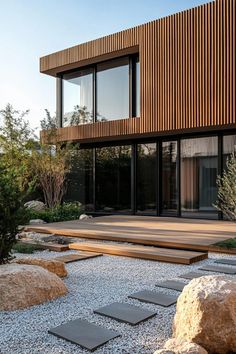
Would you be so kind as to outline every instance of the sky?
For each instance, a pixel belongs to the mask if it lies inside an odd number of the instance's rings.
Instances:
[[[55,113],[55,78],[39,73],[39,57],[94,39],[159,18],[208,2],[207,0],[0,0],[0,111],[10,102],[16,110],[31,110],[28,117],[31,126],[39,131],[40,121],[44,116],[45,107],[53,114]]]

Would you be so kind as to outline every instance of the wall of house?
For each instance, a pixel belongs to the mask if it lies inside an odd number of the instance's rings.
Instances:
[[[64,71],[80,67],[122,55],[139,52],[140,64],[141,113],[139,117],[110,121],[58,129],[58,140],[78,140],[86,142],[134,138],[138,136],[154,136],[158,134],[178,133],[190,131],[206,130],[210,128],[222,129],[226,127],[236,127],[236,121],[236,5],[236,0],[216,0],[216,1],[161,19],[49,55],[40,59],[40,72],[50,75],[55,76]],[[41,137],[45,136],[43,131]]]

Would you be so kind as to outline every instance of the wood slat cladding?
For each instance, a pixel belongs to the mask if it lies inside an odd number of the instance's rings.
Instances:
[[[108,139],[122,139],[132,136],[163,134],[170,132],[181,132],[191,130],[214,128],[220,129],[224,126],[235,127],[236,121],[236,15],[236,0],[216,0],[216,1],[158,20],[68,49],[41,58],[40,65],[41,72],[54,75],[68,69],[82,66],[126,53],[139,52],[140,62],[140,70],[141,112],[140,117],[107,122],[100,122],[81,126],[58,129],[59,140],[101,141]]]

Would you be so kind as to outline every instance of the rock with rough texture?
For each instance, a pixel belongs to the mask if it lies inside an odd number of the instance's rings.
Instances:
[[[199,345],[189,341],[187,341],[183,339],[178,339],[174,338],[169,340],[165,343],[164,348],[160,350],[155,352],[154,354],[165,354],[169,353],[180,354],[207,354],[207,351]]]
[[[64,263],[56,260],[51,260],[39,258],[20,258],[22,259],[18,259],[14,260],[14,262],[19,264],[36,265],[44,268],[60,277],[64,277],[67,276],[67,271]]]
[[[33,201],[29,201],[24,204],[24,206],[26,209],[30,209],[36,211],[41,211],[46,209],[46,205],[43,202],[35,200],[31,200]]]
[[[88,220],[92,218],[92,216],[84,214],[81,214],[79,218],[79,220]]]
[[[11,263],[13,264],[0,265],[0,311],[5,311],[16,310],[30,307],[31,306],[40,304],[66,294],[67,293],[67,289],[63,281],[59,277],[43,268],[38,266],[24,265]]]
[[[40,219],[31,219],[29,222],[30,225],[41,224],[45,224],[46,222],[44,220]]]
[[[236,325],[236,280],[225,276],[205,276],[193,280],[185,287],[178,299],[176,313],[174,320],[173,331],[173,337],[188,340],[198,344],[205,348],[210,353],[224,354],[228,352],[236,352],[236,337],[235,333]]]

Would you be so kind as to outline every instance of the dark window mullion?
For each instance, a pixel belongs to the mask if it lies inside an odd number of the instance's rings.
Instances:
[[[134,78],[133,71],[133,60],[131,56],[129,58],[129,117],[133,117],[133,76]]]
[[[62,124],[63,122],[63,81],[61,76],[58,76],[56,79],[56,112],[57,124],[59,128],[63,126]]]
[[[97,73],[97,69],[96,65],[94,65],[93,70],[93,123],[97,122],[96,121],[97,111],[97,79],[96,77]]]

